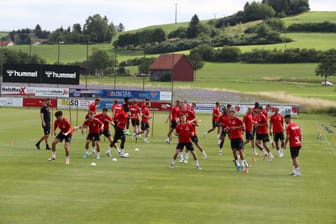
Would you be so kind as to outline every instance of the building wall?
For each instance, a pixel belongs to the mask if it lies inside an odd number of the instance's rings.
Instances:
[[[181,59],[176,65],[173,70],[173,73],[174,81],[194,81],[194,74],[192,65],[189,62],[186,58],[187,57],[182,57]]]

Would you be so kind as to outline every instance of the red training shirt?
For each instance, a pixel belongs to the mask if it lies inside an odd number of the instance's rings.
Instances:
[[[71,125],[69,121],[65,118],[63,118],[63,120],[61,122],[56,119],[54,123],[54,129],[55,131],[58,127],[61,131],[61,133],[66,133],[71,129]]]
[[[180,110],[179,106],[174,106],[171,111],[171,120],[173,121],[177,121],[178,115],[179,110]]]
[[[284,121],[283,116],[280,114],[273,114],[270,119],[270,123],[272,124],[273,133],[283,133],[283,129],[284,125],[283,127]]]
[[[230,139],[242,139],[242,128],[234,129],[230,129],[233,127],[241,126],[243,125],[243,121],[236,117],[232,118],[229,118],[228,121],[228,127]]]
[[[95,118],[92,120],[88,119],[84,122],[83,126],[88,126],[89,128],[89,133],[92,134],[100,134],[100,131],[103,124],[101,121]]]
[[[122,106],[116,103],[115,102],[112,106],[112,109],[111,107],[113,114],[113,120],[117,120],[116,119],[118,112],[120,112],[122,110]]]
[[[291,148],[297,147],[301,147],[302,146],[301,135],[301,131],[299,126],[295,123],[291,123],[287,125],[286,132],[289,139],[289,144]]]
[[[89,112],[94,112],[92,113],[96,114],[96,105],[94,101],[93,103],[91,103],[88,107]]]
[[[259,125],[262,124],[267,124],[263,126],[258,126],[257,129],[257,133],[260,134],[268,134],[268,130],[267,119],[265,115],[261,113],[261,114],[256,115],[255,120]]]
[[[149,119],[148,116],[149,118],[150,114],[149,110],[147,106],[143,106],[142,111],[142,120],[140,120],[144,123],[148,123]]]
[[[121,110],[121,112],[120,110],[116,116],[116,119],[118,123],[117,122],[117,127],[121,129],[125,129],[128,121],[128,113],[123,110]]]
[[[179,143],[188,143],[192,142],[191,137],[192,136],[194,136],[193,129],[194,131],[194,127],[189,123],[184,123],[186,124],[179,123],[176,128],[176,132],[178,135]]]
[[[253,115],[251,114],[245,114],[243,118],[243,122],[245,126],[245,131],[248,132],[252,132],[253,130]]]
[[[112,122],[113,121],[111,117],[108,115],[107,114],[105,115],[102,113],[95,116],[95,118],[96,118],[104,124],[104,131],[109,131],[109,126],[110,122]]]
[[[219,107],[215,106],[213,109],[212,118],[213,121],[218,122],[219,120],[220,115],[220,111]]]
[[[130,106],[130,112],[132,121],[133,120],[139,120],[140,107],[138,105],[134,104]]]

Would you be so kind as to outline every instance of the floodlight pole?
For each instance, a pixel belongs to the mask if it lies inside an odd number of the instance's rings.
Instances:
[[[32,41],[30,37],[30,41],[29,54],[29,64],[31,64],[32,58]]]
[[[114,91],[116,88],[116,82],[117,68],[117,46],[115,46],[115,59],[114,57],[115,61],[115,65],[113,66],[115,66],[114,73]]]
[[[173,104],[174,93],[173,95],[174,88],[174,76],[173,72],[174,66],[174,51],[172,54],[172,59],[171,74],[171,102],[172,106]]]
[[[89,41],[87,41],[86,44],[86,70],[85,83],[85,87],[87,90],[87,86],[89,71]]]
[[[143,78],[143,93],[145,90],[145,73],[144,71]],[[143,60],[144,66],[146,62],[145,61],[146,53],[145,52],[145,47],[143,50],[144,54],[143,56]]]
[[[0,54],[1,52],[0,56],[1,60],[1,65],[0,70],[1,68],[0,73],[1,71],[0,76],[1,76],[0,79],[0,96],[1,98],[1,94],[2,90],[1,92],[2,86],[3,72],[3,68],[4,56],[3,49],[3,45],[1,45]]]

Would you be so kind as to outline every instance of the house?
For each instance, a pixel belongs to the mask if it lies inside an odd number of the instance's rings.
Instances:
[[[185,55],[181,54],[162,54],[151,64],[149,68],[150,74],[150,80],[153,81],[171,81],[171,75],[172,73],[173,81],[194,81],[194,73],[193,66]]]
[[[0,40],[0,46],[3,47],[10,46],[14,46],[14,42],[10,40]]]

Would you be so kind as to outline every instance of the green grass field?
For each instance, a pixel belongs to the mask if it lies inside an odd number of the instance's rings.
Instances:
[[[336,23],[336,13],[334,12],[333,12],[313,11],[305,13],[295,16],[284,18],[283,20],[286,24],[287,26],[292,24],[295,23],[318,23],[328,21],[334,23]]]
[[[260,160],[253,162],[248,174],[239,173],[234,169],[228,143],[225,143],[223,157],[218,157],[215,134],[210,134],[206,140],[200,137],[201,144],[205,147],[209,156],[207,160],[201,159],[202,171],[196,170],[192,161],[187,164],[179,164],[173,169],[168,168],[169,162],[174,151],[175,144],[167,145],[163,143],[167,128],[164,123],[167,114],[155,113],[154,136],[150,138],[150,144],[140,143],[136,144],[128,139],[126,148],[130,155],[129,159],[118,159],[117,163],[105,157],[98,161],[93,158],[82,159],[84,137],[78,133],[74,134],[71,147],[71,163],[69,167],[64,166],[64,152],[58,144],[57,161],[48,162],[49,152],[44,150],[38,151],[34,148],[35,141],[41,134],[38,111],[34,109],[8,109],[0,108],[0,118],[2,122],[0,160],[2,169],[0,187],[0,223],[12,224],[17,223],[33,224],[46,223],[142,223],[296,223],[335,223],[336,196],[331,192],[336,183],[335,173],[336,139],[334,135],[327,134],[321,129],[322,141],[317,141],[317,131],[321,124],[330,126],[335,123],[335,118],[325,115],[312,115],[302,114],[299,119],[294,120],[302,126],[304,146],[300,158],[303,176],[297,178],[288,176],[292,169],[288,151],[283,159],[274,158],[273,162]],[[203,133],[210,125],[210,115],[200,115],[201,123],[198,133]],[[251,147],[246,146],[247,159],[251,161]],[[98,164],[95,168],[89,165],[94,161]],[[108,142],[102,142],[104,152]],[[134,151],[135,146],[140,148],[139,152]],[[85,113],[81,112],[79,118],[83,117]]]

